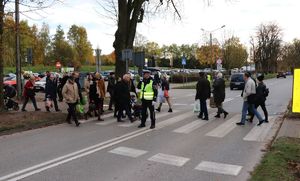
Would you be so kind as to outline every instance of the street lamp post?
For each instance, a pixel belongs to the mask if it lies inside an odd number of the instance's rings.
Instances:
[[[200,30],[205,31],[210,33],[210,43],[211,53],[211,57],[210,68],[212,72],[212,66],[214,61],[213,58],[213,46],[212,37],[212,33],[225,27],[225,25],[224,25],[219,28],[209,31],[206,30],[202,28],[202,29]]]

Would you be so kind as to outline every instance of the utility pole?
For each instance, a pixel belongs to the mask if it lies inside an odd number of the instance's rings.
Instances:
[[[19,26],[19,22],[20,18],[19,13],[19,0],[15,0],[15,15],[16,29],[15,33],[16,45],[16,68],[17,92],[17,97],[19,101],[21,98],[22,93],[21,76],[21,67],[20,50],[20,43]]]
[[[97,48],[96,51],[96,71],[100,73],[101,71],[101,62],[100,57],[101,53],[101,49]]]

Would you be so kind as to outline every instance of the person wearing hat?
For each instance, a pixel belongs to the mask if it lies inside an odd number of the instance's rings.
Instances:
[[[57,80],[54,75],[55,74],[50,74],[49,80],[46,82],[45,91],[46,98],[48,98],[52,100],[54,104],[55,110],[57,112],[59,112],[60,111],[58,107],[57,100]],[[49,108],[46,104],[46,109],[49,113],[50,111],[50,106]]]
[[[142,128],[146,126],[145,125],[147,117],[147,109],[149,109],[150,113],[151,122],[151,126],[150,129],[154,129],[155,127],[155,119],[154,102],[156,102],[157,92],[156,86],[154,81],[152,77],[150,75],[151,72],[149,70],[145,70],[143,73],[143,80],[139,83],[137,87],[140,91],[140,96],[139,96],[142,102],[142,116],[141,123],[138,128]]]
[[[35,97],[34,87],[35,83],[35,78],[34,76],[30,76],[30,77],[29,81],[27,81],[24,87],[23,96],[24,98],[24,102],[21,110],[24,112],[27,110],[25,109],[27,104],[29,100],[29,98],[32,102],[35,109],[35,111],[40,111],[40,110],[37,106],[37,105]]]
[[[259,123],[260,126],[263,122],[269,123],[268,122],[268,112],[265,105],[266,97],[268,96],[269,92],[268,88],[266,86],[263,81],[264,80],[264,76],[265,75],[261,74],[257,76],[258,84],[257,88],[256,89],[256,98],[255,109],[256,109],[260,106],[262,109],[264,113],[265,118],[264,121]],[[249,120],[249,122],[252,122],[254,117],[254,114],[251,114]]]
[[[209,80],[206,77],[204,72],[200,72],[199,74],[200,78],[197,84],[196,89],[196,93],[195,100],[199,99],[200,101],[200,110],[201,110],[198,116],[200,119],[208,121],[209,120],[208,115],[207,102],[206,102],[208,98],[210,98],[211,91],[210,84]]]
[[[75,83],[74,77],[76,77],[75,73],[73,73],[71,77],[69,77],[68,81],[67,81],[62,90],[62,94],[65,100],[69,107],[68,109],[68,113],[66,121],[67,123],[71,124],[71,119],[72,117],[77,127],[81,124],[78,121],[76,114],[76,105],[79,101],[80,100],[78,87],[76,81]]]

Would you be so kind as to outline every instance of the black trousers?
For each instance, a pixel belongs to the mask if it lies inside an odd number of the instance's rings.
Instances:
[[[109,92],[110,96],[109,109],[112,109],[112,107],[114,103],[114,95],[112,91]]]
[[[57,100],[57,98],[51,98],[52,102],[53,100],[55,110],[58,111],[59,110]],[[47,106],[46,109],[49,109]]]
[[[200,114],[198,114],[202,117],[204,113],[204,117],[207,118],[208,118],[208,112],[206,99],[202,99],[204,100],[200,99]]]
[[[129,103],[127,104],[120,104],[120,107],[118,109],[118,113],[117,118],[120,119],[122,119],[120,118],[124,115],[123,114],[124,109],[129,119],[132,119],[131,107]]]
[[[155,126],[155,115],[154,106],[152,105],[152,101],[146,100],[142,100],[142,114],[141,125],[143,125],[144,126],[146,122],[147,116],[147,109],[149,109],[150,113],[151,125],[154,126]]]
[[[36,100],[34,96],[30,96],[32,97],[25,97],[24,102],[22,108],[22,110],[25,110],[25,108],[29,100],[29,98],[32,102],[35,109],[35,110],[39,109],[37,107]]]
[[[255,107],[256,109],[260,106],[262,109],[264,113],[265,119],[265,121],[268,121],[268,112],[265,105],[265,102],[263,102],[255,104]],[[250,117],[251,116],[249,120],[252,121],[254,117],[254,114],[252,113],[250,113]]]
[[[71,121],[71,119],[72,117],[74,121],[77,125],[78,121],[76,114],[76,104],[78,103],[68,103],[69,108],[68,109],[67,121]]]

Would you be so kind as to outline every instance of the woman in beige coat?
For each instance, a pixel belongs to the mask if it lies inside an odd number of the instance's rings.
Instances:
[[[62,94],[65,100],[69,107],[68,110],[68,115],[66,120],[70,125],[71,123],[71,118],[73,118],[74,122],[75,122],[77,127],[81,124],[78,121],[76,114],[76,105],[78,102],[80,98],[79,97],[79,92],[78,87],[73,77],[70,77],[64,86],[62,90]]]

